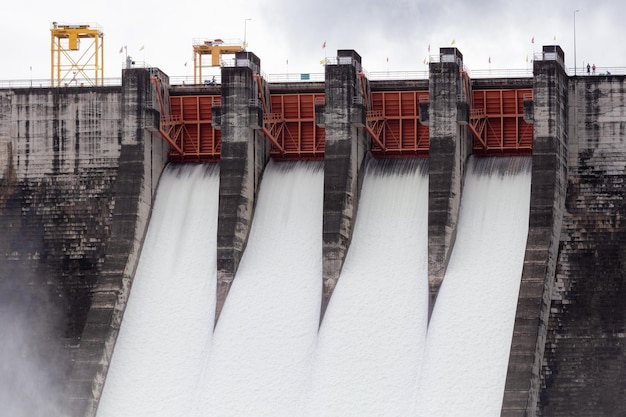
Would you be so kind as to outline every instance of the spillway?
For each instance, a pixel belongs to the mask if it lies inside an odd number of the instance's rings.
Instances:
[[[199,364],[204,361],[210,348],[215,308],[216,266],[216,245],[219,175],[217,166],[203,165],[173,166],[169,165],[161,178],[148,230],[98,410],[98,417],[188,416],[201,370]]]
[[[428,216],[428,181],[426,160],[395,160],[381,161],[371,160],[366,170],[352,243],[340,277],[321,325],[310,386],[303,414],[310,417],[331,416],[409,416],[414,384],[418,376],[425,341],[428,310],[427,244]]]
[[[500,416],[504,388],[528,230],[531,174],[529,158],[470,159],[464,187],[456,241],[447,272],[434,307],[428,333],[422,371],[417,390],[415,417]]]
[[[320,311],[322,266],[323,169],[321,163],[303,162],[278,163],[271,161],[265,170],[247,246],[215,331],[212,350],[201,381],[194,415],[291,417],[295,415],[310,372],[310,361],[316,342]]]
[[[321,292],[323,169],[319,162],[270,162],[264,174],[248,244],[219,321],[213,334],[216,274],[215,244],[219,179],[217,169],[200,166],[169,167],[161,179],[154,210],[98,412],[98,417],[187,415],[254,416],[432,416],[499,415],[528,226],[530,186],[530,159],[526,158],[472,159],[468,165],[455,248],[428,327],[428,185],[427,162],[422,160],[370,161],[366,170],[352,243],[339,281],[318,332]]]

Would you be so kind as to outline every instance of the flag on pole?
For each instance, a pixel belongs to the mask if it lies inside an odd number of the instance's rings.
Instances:
[[[184,66],[187,67],[187,62],[186,63],[185,61]]]
[[[429,45],[428,43],[428,51],[430,54],[431,47],[430,43]]]
[[[325,59],[321,59],[320,62],[321,65],[325,65],[326,60]]]
[[[557,39],[556,35],[555,34],[553,39],[556,41]]]
[[[139,50],[139,51],[143,51],[145,46],[146,45],[142,45]]]
[[[534,44],[534,35],[531,39],[531,43]]]
[[[528,64],[528,54],[525,59],[525,60]]]
[[[427,63],[427,58],[425,57],[423,61],[424,65],[428,64]]]
[[[326,46],[326,41],[324,41],[322,47],[324,50]]]
[[[454,37],[451,42],[451,46],[454,45],[455,45],[456,41]]]
[[[386,60],[387,63],[389,63],[389,57],[387,57]]]
[[[489,55],[488,62],[490,65],[491,63],[491,58]]]
[[[122,46],[119,51],[120,55],[122,52],[123,54],[124,46]]]

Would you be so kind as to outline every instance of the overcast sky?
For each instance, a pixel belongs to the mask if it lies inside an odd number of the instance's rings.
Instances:
[[[325,56],[336,56],[336,49],[355,49],[361,56],[364,69],[370,72],[389,71],[424,71],[424,61],[429,54],[436,54],[440,47],[449,47],[453,40],[464,56],[464,63],[470,70],[531,68],[532,52],[539,52],[542,45],[557,43],[565,50],[566,65],[572,69],[574,62],[574,33],[576,33],[576,55],[579,69],[589,61],[600,67],[626,67],[625,17],[626,4],[618,0],[528,0],[515,2],[494,0],[463,1],[459,0],[231,0],[227,1],[157,0],[109,0],[102,2],[52,2],[48,0],[13,1],[10,9],[5,9],[1,32],[2,64],[0,68],[0,80],[32,79],[48,79],[50,75],[50,28],[53,21],[69,24],[99,24],[104,34],[104,77],[120,77],[124,57],[119,51],[123,45],[134,59],[160,68],[171,77],[193,75],[193,39],[243,39],[245,32],[248,49],[260,57],[262,70],[267,74],[305,73],[323,73],[320,61]]]

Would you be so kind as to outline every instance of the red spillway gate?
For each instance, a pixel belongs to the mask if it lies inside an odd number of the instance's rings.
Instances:
[[[532,154],[533,126],[524,121],[524,101],[532,98],[532,89],[472,90],[473,101],[471,106],[469,127],[474,137],[473,153],[484,156],[505,155],[527,155]],[[429,148],[429,127],[420,123],[419,104],[428,100],[428,90],[411,91],[375,91],[371,93],[371,101],[367,113],[367,130],[373,138],[371,147],[374,157],[382,158],[427,157]],[[325,128],[316,125],[315,106],[324,103],[324,93],[286,93],[270,95],[270,112],[266,113],[264,121],[279,148],[273,146],[272,159],[322,159],[324,155]],[[170,115],[162,120],[162,129],[170,133],[171,141],[177,145],[170,154],[170,160],[195,162],[219,160],[221,145],[221,132],[211,125],[211,108],[221,103],[220,95],[202,95],[170,96]]]

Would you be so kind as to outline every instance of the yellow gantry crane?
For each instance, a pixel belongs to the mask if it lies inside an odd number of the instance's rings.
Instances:
[[[63,86],[86,85],[95,86],[104,84],[104,61],[103,34],[100,27],[81,24],[73,25],[53,22],[51,30],[51,80],[52,86]]]
[[[242,42],[238,41],[224,41],[220,39],[209,40],[203,39],[193,40],[194,60],[194,83],[198,84],[202,83],[202,68],[208,67],[221,66],[221,55],[228,54],[234,54],[238,52],[244,51],[244,46]],[[210,64],[204,64],[202,58],[205,55],[210,55],[211,59]]]

